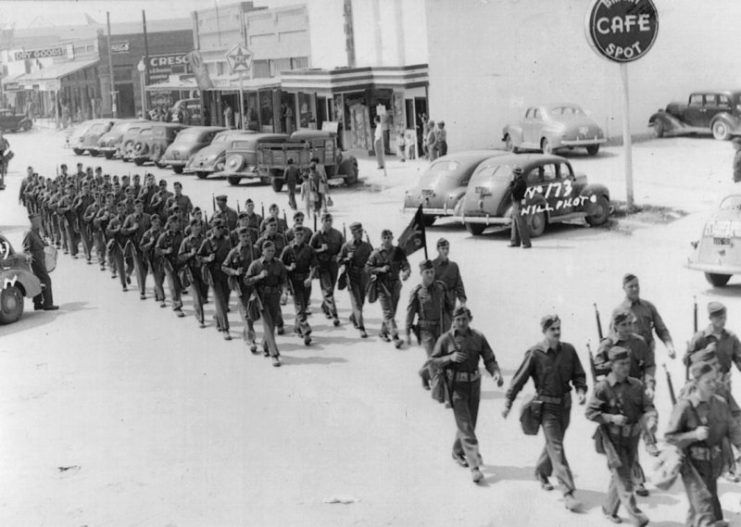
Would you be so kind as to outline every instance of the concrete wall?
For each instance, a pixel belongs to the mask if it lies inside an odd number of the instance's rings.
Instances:
[[[430,85],[430,118],[446,120],[449,143],[453,149],[499,146],[503,126],[520,118],[528,106],[540,103],[567,101],[580,103],[612,137],[621,135],[621,93],[619,66],[600,57],[590,48],[585,35],[585,19],[593,0],[551,0],[544,2],[533,0],[426,0]],[[741,58],[733,52],[741,43],[741,33],[734,27],[741,18],[741,3],[736,0],[715,0],[701,4],[687,0],[654,0],[659,12],[659,35],[651,51],[642,59],[628,65],[631,101],[630,123],[633,134],[647,133],[648,116],[672,100],[685,100],[692,90],[714,88],[741,88]]]
[[[343,7],[343,0],[311,0],[307,5],[309,24],[309,35],[311,51],[310,56],[310,67],[315,68],[334,69],[332,68],[347,66],[347,56],[345,46]]]
[[[249,49],[253,52],[255,60],[266,59],[275,59],[297,57],[305,57],[310,55],[309,23],[305,4],[291,7],[286,7],[248,12],[244,15]]]

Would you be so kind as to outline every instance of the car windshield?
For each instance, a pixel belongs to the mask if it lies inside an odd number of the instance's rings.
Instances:
[[[114,133],[122,133],[126,130],[130,123],[125,122],[121,122],[114,125],[109,132]]]
[[[104,131],[105,125],[102,123],[99,123],[92,125],[89,129],[87,133],[95,134],[97,133],[101,133]]]
[[[512,177],[512,166],[504,164],[489,164],[487,163],[476,170],[469,183],[469,186],[473,186],[491,181],[504,182],[509,182]]]
[[[731,196],[727,196],[721,203],[719,209],[722,210],[741,210],[741,195],[733,195]]]
[[[227,138],[230,136],[230,132],[223,132],[216,135],[212,142],[212,144],[217,143],[221,143],[226,142]]]
[[[586,116],[585,112],[578,106],[574,105],[563,105],[550,108],[549,112],[552,117],[565,119]]]
[[[433,188],[439,183],[441,179],[451,177],[457,175],[460,165],[459,161],[447,160],[435,162],[420,178],[420,185],[426,188]]]

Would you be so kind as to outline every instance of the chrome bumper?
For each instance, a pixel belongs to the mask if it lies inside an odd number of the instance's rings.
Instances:
[[[565,140],[561,140],[560,144],[564,146],[578,146],[589,145],[602,144],[606,142],[605,138],[600,139],[585,139]]]
[[[687,268],[713,274],[721,274],[726,275],[741,274],[741,266],[733,266],[701,263],[688,258],[686,265]]]
[[[488,225],[507,225],[511,224],[511,218],[507,217],[478,216],[469,216],[462,215],[454,217],[462,223],[472,223]]]
[[[453,209],[441,208],[425,208],[423,207],[422,211],[424,215],[445,216],[452,216],[454,213]],[[416,212],[418,209],[418,205],[416,206],[403,206],[403,212]]]

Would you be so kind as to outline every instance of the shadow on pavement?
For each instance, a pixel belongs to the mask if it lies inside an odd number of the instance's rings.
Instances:
[[[538,488],[538,484],[534,478],[534,466],[500,466],[485,464],[483,465],[485,478],[484,481],[490,484],[494,483],[511,481],[515,480],[526,481],[532,481],[534,489]]]
[[[24,310],[24,314],[18,322],[8,325],[0,326],[0,335],[6,336],[20,332],[37,328],[46,324],[54,322],[59,316],[69,312],[73,312],[91,308],[86,308],[87,302],[72,302],[59,305],[60,309],[56,311],[34,311],[32,305],[27,305],[23,307],[31,310]]]
[[[288,356],[281,354],[281,361],[284,366],[288,366],[312,364],[316,364],[320,365],[325,364],[340,363],[347,362],[345,358],[329,357],[302,357]]]

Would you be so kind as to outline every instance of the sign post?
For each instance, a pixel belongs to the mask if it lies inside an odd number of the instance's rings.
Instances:
[[[238,43],[229,50],[225,57],[232,73],[239,73],[239,107],[241,128],[246,130],[245,121],[243,90],[243,85],[244,75],[251,72],[253,54],[250,50],[240,43]]]
[[[658,13],[652,0],[595,0],[588,14],[586,22],[587,40],[596,53],[608,60],[619,63],[623,96],[622,113],[627,205],[629,211],[634,208],[633,176],[632,169],[632,149],[630,129],[629,92],[627,63],[634,61],[644,56],[652,46],[658,33]]]

